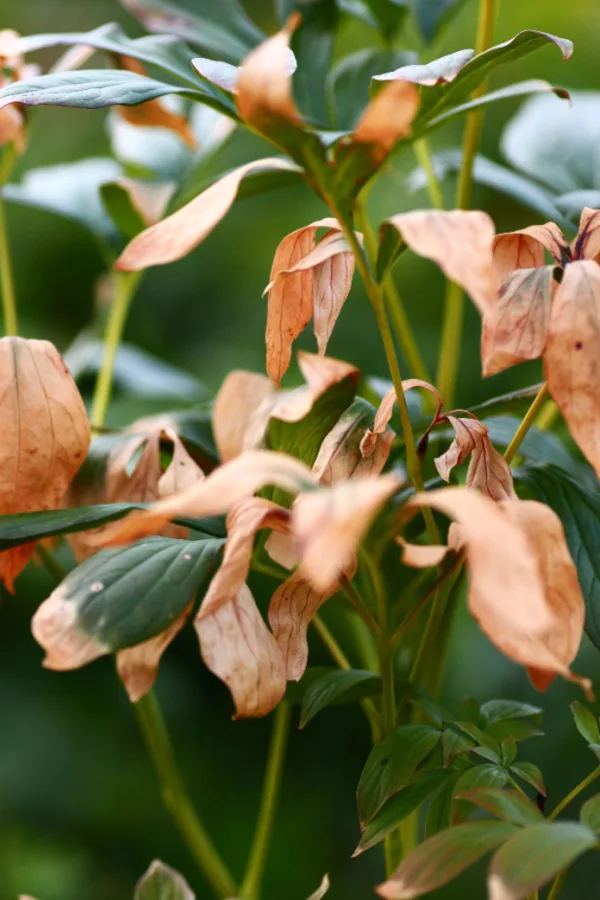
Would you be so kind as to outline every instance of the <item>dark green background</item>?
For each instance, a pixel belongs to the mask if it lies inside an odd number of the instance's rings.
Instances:
[[[18,582],[16,597],[3,594],[0,612],[0,900],[13,900],[20,891],[45,900],[129,900],[136,879],[155,856],[182,870],[201,898],[210,896],[161,805],[132,714],[108,660],[72,674],[48,673],[40,667],[41,652],[29,634],[30,614],[53,586],[45,571],[29,569]],[[261,297],[276,244],[287,232],[324,214],[307,190],[299,187],[240,202],[204,245],[180,263],[151,271],[141,286],[127,330],[127,340],[192,372],[213,390],[232,366],[263,370],[265,302]],[[353,793],[369,747],[367,728],[358,708],[328,710],[292,739],[265,888],[265,900],[305,900],[327,870],[332,880],[331,900],[369,898],[383,870],[379,848],[350,861],[359,834]],[[231,723],[231,701],[224,687],[203,668],[192,629],[188,628],[165,658],[157,687],[192,792],[216,842],[239,877],[252,833],[269,733],[269,721]],[[103,268],[95,247],[83,230],[49,214],[10,207],[9,217],[22,334],[52,339],[63,350],[92,317],[94,285]],[[597,0],[504,0],[495,34],[500,41],[525,28],[540,28],[574,40],[575,56],[563,65],[555,48],[544,49],[498,75],[493,85],[539,76],[570,88],[599,88],[598,51],[600,28]],[[443,694],[450,705],[469,693],[481,700],[495,696],[535,699],[523,671],[503,660],[463,613],[456,631]],[[542,700],[549,738],[532,742],[523,755],[544,767],[552,805],[595,764],[571,725],[568,704],[578,693],[574,687],[556,683]],[[109,152],[101,111],[40,110],[23,169]],[[0,25],[25,33],[88,29],[114,19],[139,34],[138,25],[112,0],[2,0]],[[432,264],[406,256],[397,268],[397,279],[428,363],[434,364],[442,314],[442,279]],[[374,321],[359,285],[355,285],[330,344],[330,353],[353,361],[372,374],[385,375],[385,363]],[[480,379],[477,316],[469,307],[458,400],[461,407],[539,379],[538,366],[523,367],[485,383]],[[375,193],[373,211],[377,218],[427,203],[427,196],[406,197],[402,176],[414,162],[406,156]],[[538,221],[530,212],[491,193],[477,191],[476,203],[491,212],[500,231]],[[474,44],[477,3],[470,0],[442,42],[439,54]],[[579,864],[564,890],[565,900],[595,894],[599,865],[591,858]],[[484,151],[497,160],[497,140],[516,103],[492,106],[486,120]],[[217,159],[221,170],[264,152],[257,142],[240,133]],[[484,897],[482,869],[438,896]],[[576,667],[600,684],[600,658],[588,647]],[[273,28],[268,3],[247,1],[247,8],[266,31]],[[360,46],[366,31],[352,24],[343,32],[339,51]],[[457,145],[462,122],[436,135],[435,147]],[[313,634],[312,663],[328,663],[325,652]],[[313,348],[309,334],[298,345]],[[143,408],[130,400],[132,416]],[[449,204],[454,185],[445,185]],[[253,582],[259,597],[265,587]]]

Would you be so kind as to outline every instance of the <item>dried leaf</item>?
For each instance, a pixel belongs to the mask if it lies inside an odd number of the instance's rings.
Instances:
[[[325,487],[356,477],[380,474],[387,461],[395,435],[394,431],[385,424],[378,423],[376,434],[363,424],[365,417],[361,410],[362,401],[358,400],[340,418],[338,422],[323,441],[312,469],[314,477]],[[363,443],[368,439],[369,443],[369,453],[365,456],[362,451]]]
[[[351,144],[361,144],[370,145],[370,155],[374,165],[379,165],[398,141],[409,134],[420,103],[418,90],[414,85],[404,82],[396,81],[385,86],[368,105],[351,136]]]
[[[477,443],[472,452],[471,459],[466,477],[466,484],[467,488],[478,490],[483,494],[498,502],[516,497],[515,493],[512,473],[510,467],[504,458],[494,447],[487,432]]]
[[[146,225],[153,225],[161,219],[174,192],[174,186],[170,183],[155,183],[126,178],[117,179],[116,184],[127,192],[132,205]]]
[[[184,490],[205,479],[204,473],[191,457],[179,437],[173,429],[165,429],[162,434],[173,444],[173,454],[170,462],[164,473],[160,477],[158,483],[158,496],[163,498]]]
[[[3,429],[3,437],[0,449],[0,511],[2,515],[58,508],[73,478],[85,459],[91,438],[87,415],[77,387],[57,349],[50,342],[10,337],[0,339],[0,389]],[[11,591],[14,580],[25,566],[33,551],[33,545],[26,545],[0,553],[0,578]]]
[[[437,263],[449,279],[457,283],[465,290],[482,313],[494,305],[498,289],[498,281],[493,262],[494,225],[489,216],[484,212],[459,210],[447,211],[426,210],[397,215],[388,220],[390,225],[396,228],[407,245],[416,253]]]
[[[24,152],[25,146],[25,123],[24,118],[20,111],[14,106],[6,106],[0,110],[0,147],[10,143],[14,143],[18,153]],[[3,84],[3,80],[0,77],[0,88]]]
[[[297,167],[291,162],[276,157],[249,162],[221,178],[179,210],[138,235],[129,243],[117,261],[116,268],[122,271],[139,271],[150,266],[170,263],[183,257],[203,241],[224,217],[234,202],[241,182],[249,173],[272,169],[297,171]]]
[[[563,264],[570,256],[569,248],[559,228],[553,223],[548,223],[544,225],[535,225],[517,231],[497,235],[494,242],[494,262],[501,284],[515,271],[519,269],[537,268],[544,266],[544,248],[548,250],[558,264]]]
[[[208,668],[224,682],[232,693],[236,709],[235,718],[264,716],[272,710],[282,698],[286,688],[285,664],[277,643],[264,622],[249,589],[244,584],[235,599],[218,607],[215,612],[205,614],[200,610],[194,623],[199,640],[202,656]]]
[[[382,399],[375,418],[373,429],[367,432],[361,444],[361,453],[367,458],[373,451],[377,443],[377,437],[384,432],[391,419],[394,405],[397,399],[395,388],[391,388]],[[437,401],[436,419],[438,418],[442,407],[442,400],[436,388],[427,382],[420,379],[407,379],[402,382],[402,387],[404,392],[417,387],[423,388],[433,393]]]
[[[567,266],[553,304],[544,361],[545,373],[549,391],[564,418],[573,437],[596,471],[600,475],[600,371],[597,363],[600,350],[600,267],[592,261],[578,261]]]
[[[226,462],[240,454],[244,448],[245,434],[252,416],[263,400],[272,394],[273,390],[270,380],[263,375],[236,369],[227,375],[214,401],[212,420],[213,433],[221,462]]]
[[[177,134],[189,148],[195,149],[197,145],[197,140],[191,127],[185,117],[171,111],[159,98],[134,106],[119,106],[118,110],[122,118],[130,124],[139,127],[159,127],[167,129]],[[121,55],[117,57],[119,68],[144,76],[148,75],[147,70],[139,61],[130,57]]]
[[[482,329],[482,361],[484,378],[493,375],[521,362],[538,358],[542,355],[546,342],[555,283],[553,279],[554,266],[542,266],[535,268],[520,268],[512,273],[502,286],[496,305],[484,314]]]
[[[398,536],[395,541],[402,547],[402,563],[407,566],[415,568],[426,568],[439,566],[449,552],[449,548],[442,545],[424,545],[408,543],[402,537]]]
[[[596,262],[600,262],[600,211],[586,207],[582,211],[578,233],[571,246],[574,258],[579,259],[592,260]]]
[[[436,468],[441,478],[448,482],[452,471],[455,466],[464,462],[488,433],[487,427],[474,418],[458,418],[450,414],[444,417],[452,427],[455,433],[455,439],[445,453],[434,460]]]

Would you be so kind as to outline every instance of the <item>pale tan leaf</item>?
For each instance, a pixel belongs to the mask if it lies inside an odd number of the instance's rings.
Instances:
[[[0,110],[0,147],[13,142],[18,153],[24,152],[26,143],[25,130],[25,122],[22,114],[16,106],[11,105],[5,107]],[[3,81],[0,78],[0,87]]]
[[[500,283],[504,283],[509,276],[517,270],[543,267],[545,262],[544,248],[548,249],[559,263],[568,247],[559,229],[552,222],[542,226],[534,226],[513,232],[500,234],[496,236],[493,249],[494,257],[494,263]]]
[[[50,342],[6,337],[0,340],[0,414],[3,430],[0,446],[0,515],[59,508],[72,480],[85,459],[91,438],[89,422],[80,394],[61,356]],[[11,591],[14,579],[24,567],[33,550],[33,544],[0,553],[0,578]]]
[[[397,399],[395,388],[391,388],[383,398],[377,411],[373,428],[366,433],[361,446],[363,456],[368,457],[377,444],[377,436],[384,432],[392,417],[393,409]],[[417,387],[427,390],[435,396],[437,403],[436,419],[438,418],[442,407],[442,400],[436,388],[427,382],[420,379],[413,378],[404,380],[402,386],[404,392]]]
[[[567,266],[553,303],[544,361],[545,373],[549,391],[565,420],[571,434],[596,471],[600,476],[600,267],[593,261],[578,261]]]
[[[521,268],[511,274],[502,286],[495,306],[484,313],[482,328],[482,347],[481,352],[484,378],[493,375],[521,362],[538,358],[542,355],[546,342],[554,291],[553,266],[541,266],[537,268]]]
[[[398,535],[395,539],[402,549],[402,563],[408,567],[417,568],[426,568],[439,566],[449,552],[449,547],[442,545],[427,545],[413,544],[406,541]]]
[[[131,542],[147,535],[158,533],[174,517],[201,517],[225,513],[234,505],[270,483],[293,494],[314,484],[314,480],[309,470],[302,462],[284,454],[265,450],[257,450],[244,453],[212,472],[204,481],[198,482],[185,490],[157,502],[145,511],[135,511],[125,518],[108,526],[97,542],[101,546],[112,546]]]
[[[324,439],[312,469],[313,474],[322,486],[330,486],[356,476],[375,475],[380,474],[387,461],[396,433],[385,424],[379,426],[376,434],[362,424],[362,417],[350,407],[340,418],[334,427]],[[369,442],[369,451],[367,455],[362,453],[363,444],[367,438]]]
[[[131,203],[143,220],[146,225],[153,225],[161,219],[174,192],[174,185],[170,183],[161,183],[145,182],[130,178],[119,178],[116,183],[128,193]]]
[[[235,370],[227,375],[214,401],[212,420],[213,433],[221,462],[226,462],[241,453],[244,448],[244,439],[251,417],[262,401],[273,393],[271,381],[266,376],[242,370]]]
[[[327,250],[331,254],[314,269],[313,306],[314,332],[320,354],[324,355],[335,324],[350,291],[353,279],[355,263],[353,254],[347,251],[347,243],[344,237],[331,236],[327,245]],[[316,248],[324,250],[322,246],[329,239],[325,238]]]
[[[472,451],[471,459],[466,477],[466,487],[476,490],[498,502],[516,497],[514,487],[513,476],[509,465],[501,454],[494,448],[486,428],[486,432],[476,444]]]
[[[182,875],[159,860],[154,860],[137,884],[133,900],[140,900],[141,896],[145,898],[152,896],[159,900],[158,894],[167,900],[167,896],[176,900],[196,900],[194,893]]]
[[[162,498],[184,490],[205,479],[205,474],[191,457],[176,432],[172,429],[166,429],[161,434],[161,438],[163,434],[173,445],[173,454],[170,462],[158,481],[158,496]]]
[[[487,427],[475,418],[458,418],[450,414],[444,417],[452,427],[455,433],[455,439],[445,453],[435,459],[434,463],[441,478],[448,482],[452,471],[454,467],[464,462],[488,433]]]
[[[579,259],[592,260],[598,263],[600,260],[600,211],[586,207],[582,211],[578,233],[571,246],[574,259]]]
[[[236,197],[241,181],[250,173],[268,170],[284,170],[297,171],[297,166],[287,160],[276,158],[268,158],[248,163],[222,177],[206,190],[176,212],[137,235],[127,246],[117,261],[116,268],[123,271],[138,271],[154,265],[161,265],[180,259],[202,242],[229,211]]]
[[[450,211],[424,210],[397,215],[389,219],[389,223],[396,228],[405,242],[414,252],[437,263],[449,279],[460,285],[469,295],[481,313],[494,305],[498,289],[498,280],[493,262],[494,224],[485,212],[456,210]]]
[[[375,165],[379,165],[399,140],[409,135],[420,104],[418,89],[412,84],[395,80],[385,86],[368,105],[351,136],[351,143],[370,145],[370,155]]]
[[[282,698],[286,689],[285,665],[280,649],[261,616],[250,590],[244,584],[235,599],[218,607],[214,613],[204,614],[201,609],[196,617],[195,626],[199,640],[202,656],[208,668],[227,685],[232,695],[236,709],[235,718],[264,716],[274,708]]]
[[[273,561],[277,563],[287,570],[292,570],[298,565],[299,559],[298,552],[291,534],[277,531],[272,531],[265,543],[265,549]]]
[[[295,503],[292,509],[292,532],[300,557],[299,573],[305,577],[317,592],[329,591],[340,577],[352,564],[355,552],[381,506],[398,490],[403,482],[394,472],[377,477],[354,478],[347,482],[303,494]]]
[[[140,127],[159,127],[167,129],[178,135],[189,148],[195,149],[197,145],[197,140],[190,125],[185,117],[172,111],[159,99],[153,99],[135,106],[120,106],[116,108],[123,119],[132,125]],[[120,54],[117,58],[119,68],[144,76],[148,75],[147,69],[137,60]]]
[[[56,671],[64,671],[78,668],[111,652],[111,648],[94,639],[83,631],[77,617],[77,606],[66,596],[64,587],[61,583],[40,606],[32,618],[31,628],[33,636],[46,652],[43,662],[44,667]]]
[[[127,692],[130,701],[135,704],[152,689],[157,675],[160,662],[165,651],[182,629],[193,608],[193,601],[176,620],[163,632],[138,645],[117,652],[117,672]]]
[[[317,890],[310,895],[306,900],[321,900],[329,890],[330,884],[329,876],[326,874],[323,878],[321,884]]]

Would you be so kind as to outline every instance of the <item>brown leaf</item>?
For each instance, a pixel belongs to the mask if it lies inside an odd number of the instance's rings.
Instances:
[[[167,438],[173,444],[173,454],[170,462],[165,471],[160,477],[158,483],[158,496],[162,498],[180,492],[205,479],[205,474],[191,457],[176,432],[172,429],[165,429],[161,435]]]
[[[225,513],[234,505],[269,484],[275,485],[291,493],[295,493],[315,483],[309,470],[301,461],[281,453],[263,450],[245,452],[214,471],[205,479],[178,493],[154,503],[148,510],[135,511],[125,518],[108,526],[98,541],[99,546],[110,546],[128,543],[148,535],[157,533],[174,517],[201,517]]]
[[[542,355],[546,342],[554,289],[553,266],[541,266],[537,268],[521,268],[511,274],[502,286],[496,305],[484,314],[482,329],[482,361],[484,377],[491,376],[521,362],[538,358]]]
[[[544,248],[548,250],[557,262],[562,265],[569,254],[569,248],[559,228],[553,222],[545,225],[535,225],[513,232],[496,235],[493,248],[494,262],[500,283],[504,283],[509,276],[516,270],[542,267],[545,261]]]
[[[177,134],[189,148],[195,149],[197,145],[197,140],[190,125],[185,117],[173,112],[159,99],[154,99],[135,106],[121,106],[116,108],[123,119],[132,125],[140,127],[159,127],[167,129]],[[139,61],[130,57],[119,55],[117,59],[119,68],[144,76],[148,75],[147,70]]]
[[[351,144],[363,144],[370,145],[370,155],[374,165],[379,165],[398,141],[410,134],[413,121],[417,113],[420,102],[418,89],[413,85],[405,82],[395,81],[385,86],[368,105],[351,136]]]
[[[117,261],[116,268],[122,271],[138,271],[154,265],[170,263],[183,257],[202,242],[229,211],[235,199],[241,182],[249,173],[267,170],[284,170],[297,171],[297,167],[285,159],[271,158],[250,162],[224,176],[176,212],[137,235],[127,246]]]
[[[598,365],[600,350],[600,267],[592,261],[578,261],[568,265],[553,304],[544,361],[545,373],[549,391],[564,418],[573,437],[596,471],[600,475],[600,370]]]
[[[363,456],[368,457],[375,447],[377,442],[377,436],[384,432],[391,419],[394,405],[397,399],[395,388],[391,388],[382,399],[375,418],[373,429],[366,433],[361,446]],[[433,393],[437,401],[437,410],[435,418],[438,419],[442,406],[442,400],[436,388],[427,382],[420,379],[406,379],[401,383],[404,393],[411,389],[418,387],[425,389]]]
[[[471,459],[466,477],[466,487],[476,490],[498,502],[516,497],[514,489],[513,476],[509,465],[504,458],[494,447],[487,432],[476,444],[472,452]]]
[[[449,547],[442,545],[427,545],[413,544],[405,541],[402,537],[399,536],[395,539],[402,549],[402,563],[408,567],[417,568],[426,568],[439,566],[449,552]]]
[[[77,617],[77,606],[66,595],[63,581],[40,606],[32,618],[31,627],[34,638],[46,652],[43,662],[44,667],[54,671],[67,671],[81,667],[111,652],[111,648],[101,643],[85,633]]]
[[[244,448],[245,435],[252,416],[263,400],[274,392],[270,379],[263,375],[236,369],[227,375],[214,401],[212,419],[213,433],[221,462],[226,462],[241,453]]]
[[[18,153],[24,152],[26,144],[24,117],[16,106],[12,105],[0,109],[0,147],[13,142]],[[0,77],[0,87],[2,87],[3,81]]]
[[[455,439],[445,453],[434,460],[436,468],[441,478],[448,482],[452,471],[455,466],[463,463],[488,433],[487,427],[475,418],[458,418],[450,414],[444,417],[452,427],[455,433]]]
[[[300,557],[299,574],[303,575],[317,592],[327,592],[352,565],[354,554],[382,504],[398,490],[402,482],[396,474],[391,473],[377,477],[354,478],[347,482],[303,494],[297,500],[292,508],[292,532]]]
[[[571,245],[572,252],[575,259],[579,259],[592,260],[596,262],[600,262],[600,211],[586,207],[582,211],[578,233]]]
[[[117,652],[117,672],[127,692],[130,702],[136,703],[151,690],[156,679],[161,658],[168,647],[179,633],[185,624],[193,608],[193,601],[182,614],[164,631],[142,643]]]
[[[350,407],[342,416],[323,441],[312,469],[314,477],[324,486],[328,486],[345,481],[352,477],[380,474],[387,461],[395,435],[393,430],[380,423],[376,434],[362,424],[362,417]],[[369,453],[365,456],[361,450],[367,437],[369,441]]]
[[[284,695],[286,688],[285,664],[280,649],[261,616],[250,590],[244,584],[235,599],[218,607],[215,612],[204,614],[201,609],[195,620],[195,627],[199,639],[202,656],[208,668],[227,685],[232,694],[236,709],[235,718],[264,716],[274,708]]]
[[[0,515],[59,508],[71,481],[85,459],[91,438],[87,415],[78,390],[61,356],[50,342],[13,337],[0,339],[0,390],[3,431],[0,453]],[[0,554],[0,578],[12,592],[14,578],[22,571],[33,551],[31,543]]]
[[[425,210],[396,215],[387,221],[396,228],[407,245],[416,253],[436,262],[449,279],[457,283],[465,290],[482,313],[494,305],[498,289],[498,281],[493,262],[494,225],[489,216],[484,212],[459,210],[447,211]]]

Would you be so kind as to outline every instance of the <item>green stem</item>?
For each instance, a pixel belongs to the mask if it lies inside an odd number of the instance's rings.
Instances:
[[[555,808],[547,817],[549,821],[555,820],[566,807],[580,794],[597,779],[600,777],[600,767],[598,767],[589,775],[578,784]]]
[[[0,286],[2,294],[2,305],[5,335],[14,337],[18,332],[18,326],[14,285],[4,207],[4,201],[0,195]]]
[[[448,282],[437,379],[438,388],[447,408],[452,408],[461,351],[465,300],[463,288],[452,282]],[[456,207],[460,209],[470,209],[473,190],[473,165],[480,142],[484,112],[481,108],[469,113],[464,135],[462,161],[457,190]],[[492,44],[493,30],[498,0],[481,0],[476,50],[477,54],[484,52]],[[481,96],[486,90],[488,84],[484,83],[474,92],[473,97]]]
[[[442,671],[444,654],[433,653],[437,644],[441,628],[444,621],[452,591],[462,571],[463,556],[458,558],[459,565],[452,572],[453,578],[446,579],[436,594],[430,613],[410,674],[410,681],[415,684],[421,684],[424,674],[424,670],[430,666],[435,666],[437,673]]]
[[[425,138],[414,142],[413,146],[418,163],[424,171],[427,179],[428,191],[433,207],[439,210],[444,209],[444,201],[441,189],[435,170],[432,159],[428,142]]]
[[[116,274],[117,282],[117,291],[109,312],[104,341],[104,352],[102,364],[96,383],[92,404],[91,417],[92,428],[104,426],[112,390],[114,365],[117,352],[123,333],[131,301],[141,277],[141,272],[121,273]]]
[[[43,545],[41,541],[36,546],[37,553],[41,561],[48,571],[58,583],[62,582],[67,575],[67,571]]]
[[[133,704],[146,745],[157,774],[164,803],[181,833],[201,870],[219,898],[233,898],[237,893],[237,886],[197,816],[186,791],[175,757],[171,742],[159,708],[153,693],[149,693],[137,703]]]
[[[258,900],[262,878],[267,861],[269,848],[281,786],[285,755],[290,726],[291,710],[286,702],[282,701],[275,710],[273,730],[269,751],[260,809],[247,869],[239,895],[246,900]]]
[[[422,612],[433,598],[435,598],[440,590],[454,575],[458,566],[461,561],[461,557],[457,557],[450,567],[443,571],[435,582],[415,604],[398,626],[391,637],[390,642],[393,649],[396,649],[405,635],[415,623]]]
[[[564,870],[558,874],[554,880],[550,891],[548,895],[547,900],[556,900],[566,878],[567,870]]]
[[[541,409],[544,405],[548,396],[548,391],[546,383],[544,383],[537,394],[517,430],[504,455],[504,459],[509,463],[513,460],[529,430],[535,422]]]
[[[364,621],[373,635],[376,637],[379,635],[379,626],[353,585],[347,577],[343,576],[341,580],[341,588],[344,593],[356,611]]]

